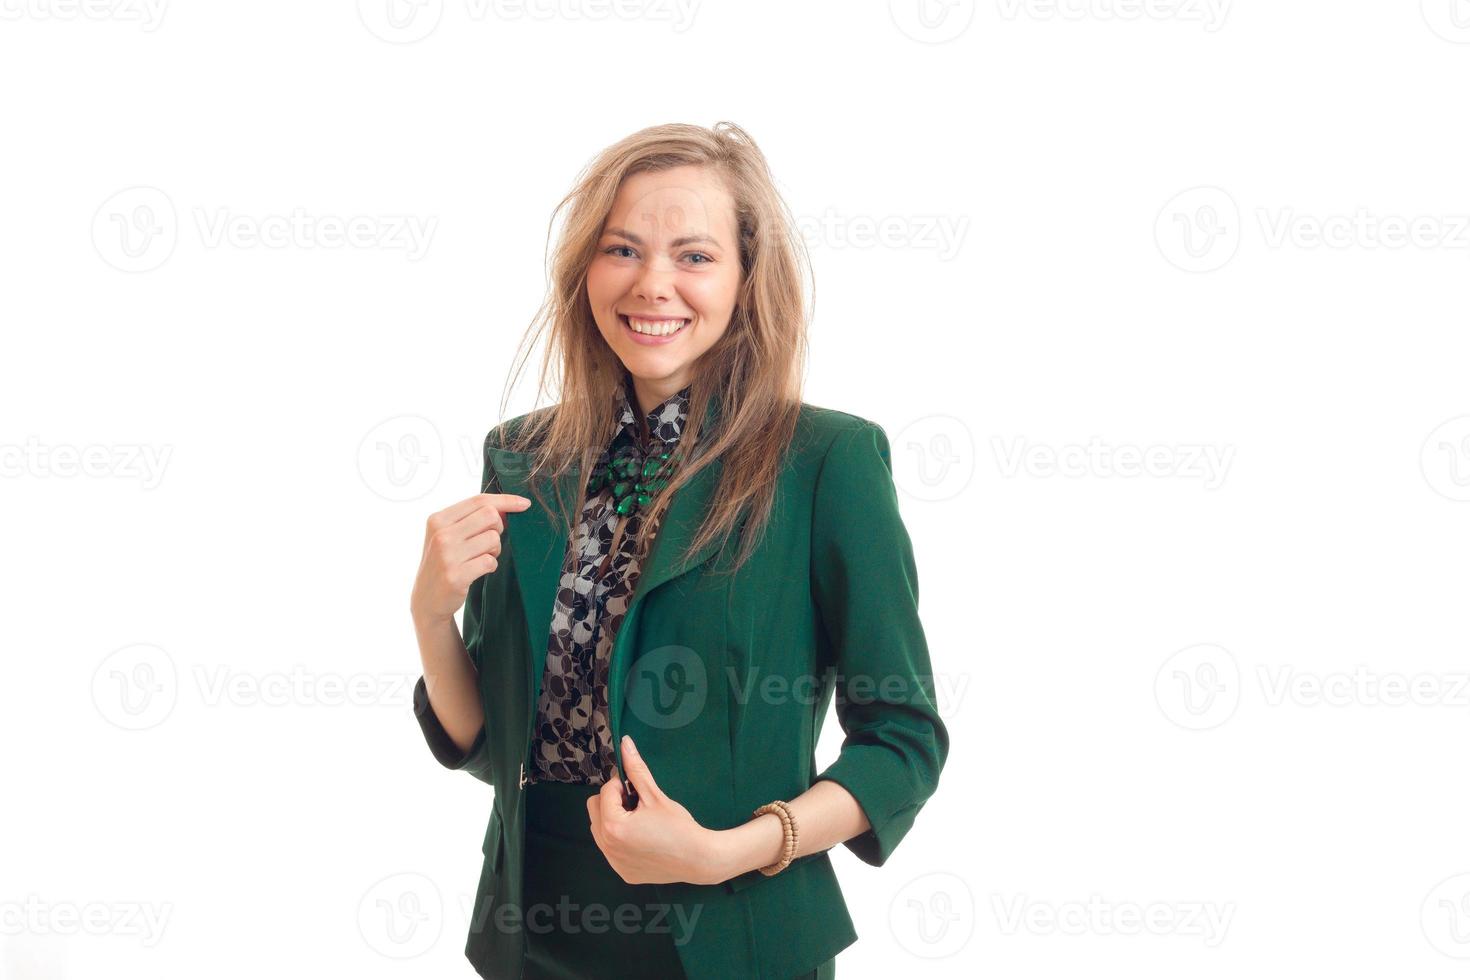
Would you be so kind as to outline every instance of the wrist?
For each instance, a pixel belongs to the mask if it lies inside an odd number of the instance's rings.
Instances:
[[[738,873],[731,868],[734,857],[735,843],[730,830],[711,830],[706,833],[701,847],[696,850],[695,884],[719,884]]]
[[[713,832],[706,853],[706,866],[711,882],[719,883],[779,861],[784,843],[784,829],[779,817],[766,813],[732,829]]]
[[[447,616],[430,612],[422,611],[415,607],[411,607],[411,617],[416,631],[422,633],[440,631],[447,625],[453,625],[455,621],[452,613]]]

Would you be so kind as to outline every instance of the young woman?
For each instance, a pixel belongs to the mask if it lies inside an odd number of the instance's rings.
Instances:
[[[758,147],[738,126],[661,125],[632,134],[595,158],[557,210],[567,209],[540,323],[550,330],[547,366],[559,368],[561,401],[494,427],[486,439],[482,492],[431,516],[411,604],[423,665],[414,707],[434,757],[495,787],[466,955],[485,978],[832,978],[836,954],[857,939],[826,851],[841,842],[868,864],[883,865],[936,787],[950,741],[936,709],[910,540],[899,514],[885,430],[859,416],[804,403],[799,395],[807,339],[800,242]],[[813,751],[832,696],[845,737],[837,760],[818,772]]]

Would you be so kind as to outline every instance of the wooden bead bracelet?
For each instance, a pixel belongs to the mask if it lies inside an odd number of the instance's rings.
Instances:
[[[753,815],[757,817],[766,813],[775,813],[781,821],[783,826],[784,845],[781,859],[775,863],[760,868],[761,873],[768,876],[776,874],[788,866],[796,855],[798,835],[797,822],[786,801],[776,800],[762,806],[753,811]]]

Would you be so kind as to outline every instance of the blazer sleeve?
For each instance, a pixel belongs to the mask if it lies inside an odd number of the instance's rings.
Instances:
[[[483,724],[470,749],[462,751],[451,738],[437,717],[428,698],[425,679],[421,674],[414,688],[413,703],[415,714],[431,752],[439,763],[449,769],[466,771],[482,781],[493,785],[490,766],[486,730]],[[489,573],[470,584],[462,614],[462,635],[468,656],[478,673],[481,666],[483,588]],[[491,437],[487,437],[481,486],[484,492],[500,492],[490,464],[488,448],[495,433],[492,429]]]
[[[910,538],[900,516],[887,436],[880,425],[864,420],[862,424],[837,436],[819,469],[814,498],[811,578],[822,624],[832,648],[836,672],[836,712],[845,736],[838,758],[816,777],[836,781],[857,799],[871,828],[843,843],[869,865],[881,866],[910,828],[923,804],[935,791],[949,748],[949,734],[936,709],[932,669],[918,610],[918,583]]]

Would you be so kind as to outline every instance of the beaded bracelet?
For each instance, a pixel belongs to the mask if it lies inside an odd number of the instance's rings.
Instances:
[[[797,848],[798,831],[796,819],[787,802],[776,800],[760,807],[753,811],[754,817],[769,813],[775,813],[781,821],[783,826],[784,845],[781,859],[777,862],[758,869],[766,876],[774,875],[789,865],[795,856]]]

